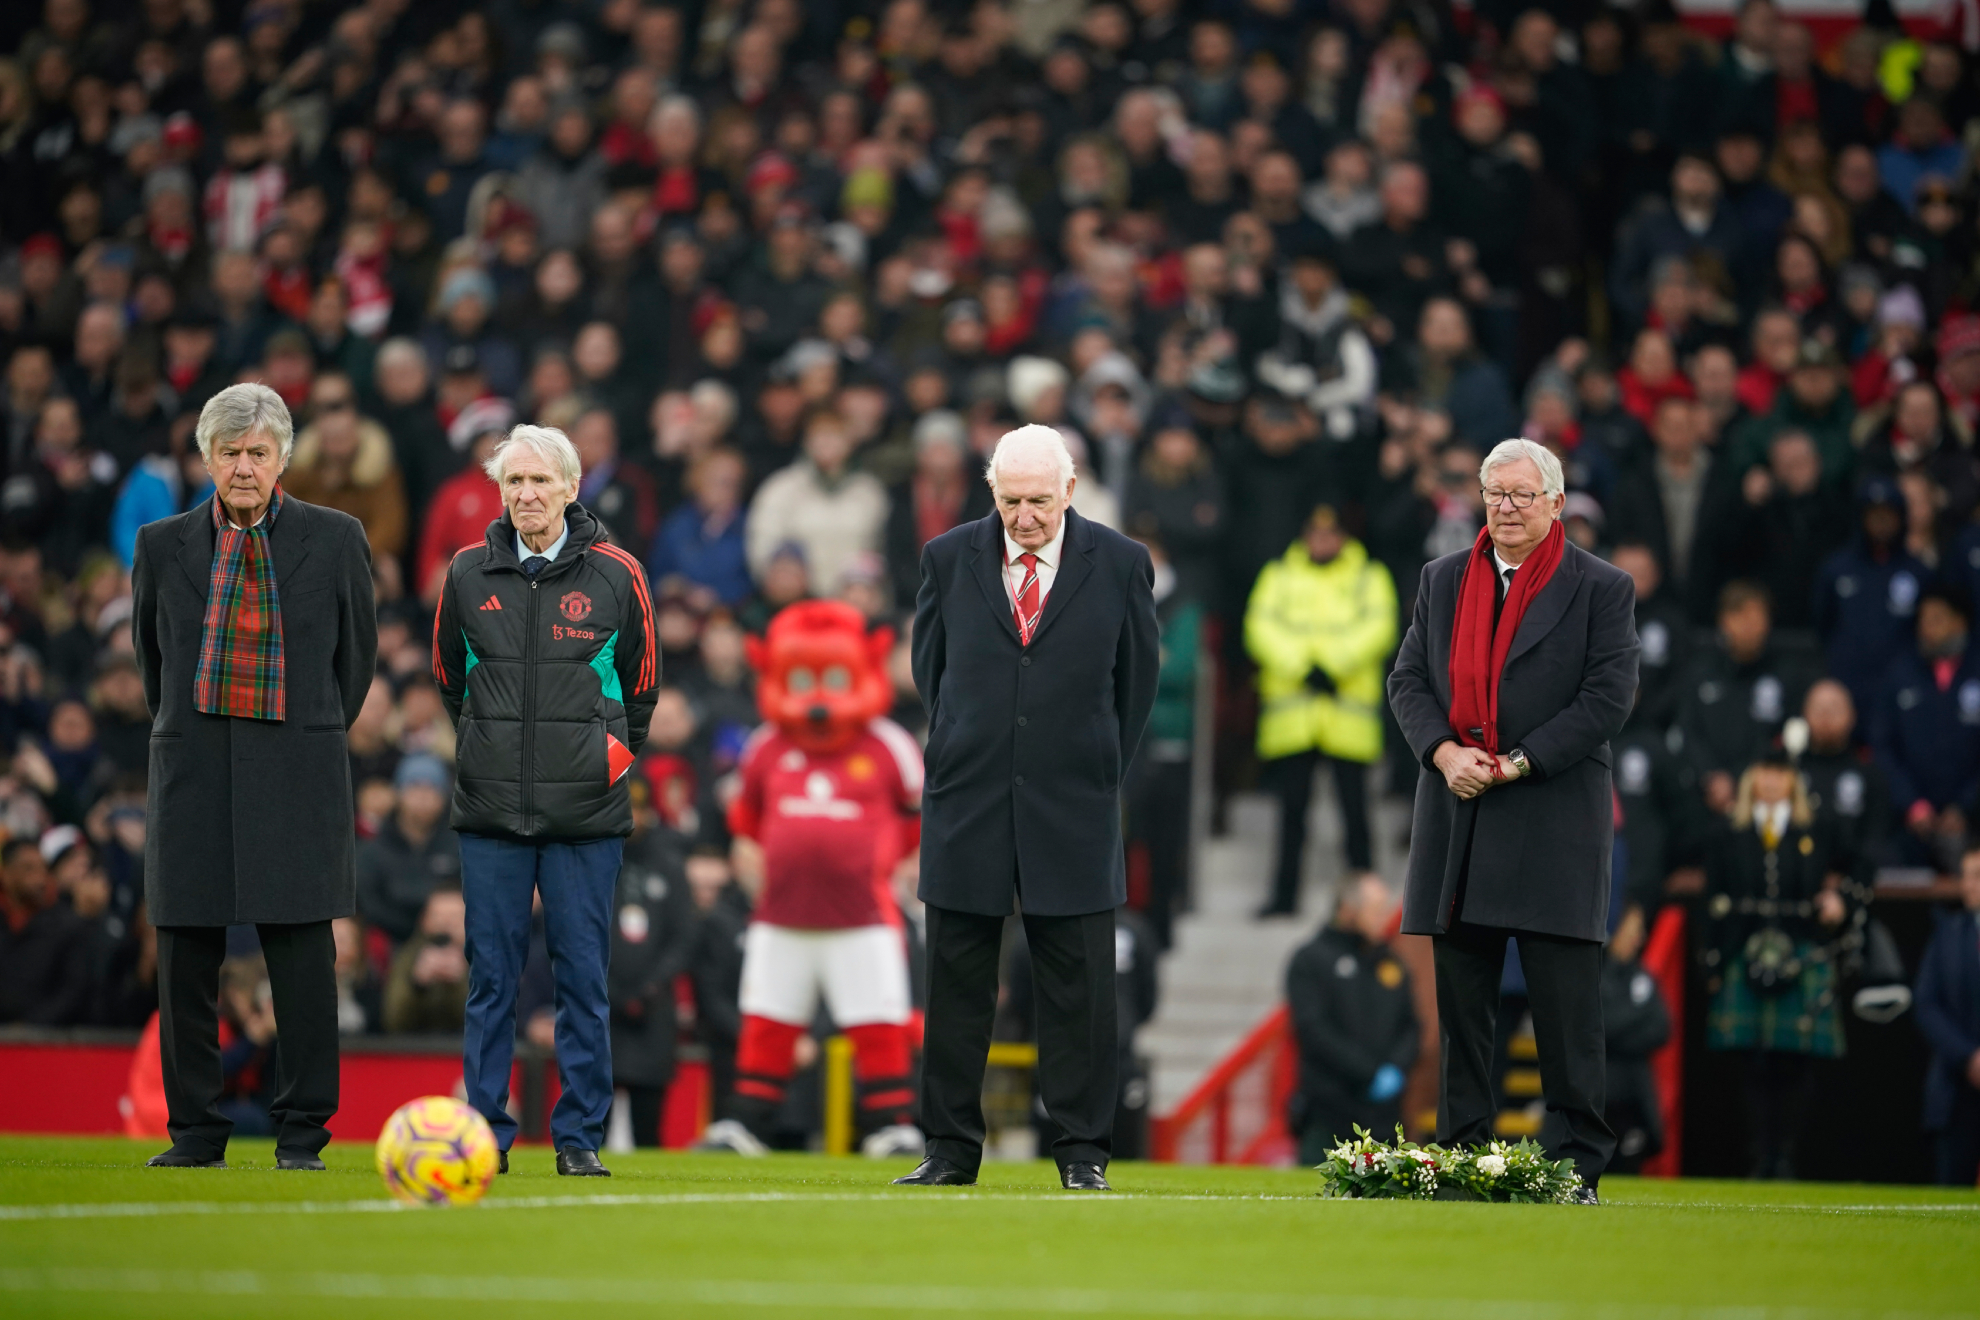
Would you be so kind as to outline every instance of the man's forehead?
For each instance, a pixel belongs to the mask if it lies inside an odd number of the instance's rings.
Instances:
[[[1000,461],[996,471],[998,495],[1026,498],[1057,493],[1059,488],[1057,466],[1027,457]]]
[[[1487,479],[1489,483],[1510,486],[1523,484],[1536,487],[1542,484],[1541,476],[1535,464],[1530,459],[1523,458],[1499,463],[1490,470]]]

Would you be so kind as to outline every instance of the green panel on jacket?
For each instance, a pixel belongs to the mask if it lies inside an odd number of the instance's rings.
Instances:
[[[618,631],[614,632],[607,637],[597,654],[593,656],[589,663],[599,676],[602,695],[623,704],[623,688],[613,662]]]

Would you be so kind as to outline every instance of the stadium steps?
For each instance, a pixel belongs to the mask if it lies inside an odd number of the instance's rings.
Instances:
[[[1174,946],[1162,962],[1159,1010],[1138,1036],[1138,1050],[1150,1063],[1153,1113],[1168,1114],[1196,1082],[1281,1001],[1285,967],[1293,951],[1313,934],[1328,913],[1341,872],[1340,830],[1330,782],[1325,777],[1313,800],[1301,918],[1256,922],[1252,915],[1265,901],[1278,826],[1276,801],[1263,794],[1238,795],[1229,802],[1227,835],[1205,839],[1197,861],[1193,910],[1176,923]],[[1378,866],[1399,889],[1404,854],[1395,845],[1409,813],[1405,803],[1381,800],[1375,823]]]

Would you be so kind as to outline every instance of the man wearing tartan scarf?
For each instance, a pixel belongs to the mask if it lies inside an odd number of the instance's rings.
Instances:
[[[287,496],[278,482],[293,452],[294,423],[281,397],[262,383],[241,382],[217,392],[201,410],[194,436],[215,489],[210,499],[138,529],[132,568],[132,636],[152,721],[147,782],[145,901],[157,934],[160,1062],[172,1147],[148,1161],[157,1167],[223,1167],[237,1116],[219,1108],[225,1082],[217,1000],[230,927],[255,927],[280,1033],[266,1120],[277,1170],[318,1171],[340,1095],[335,923],[355,909],[355,814],[346,738],[376,675],[375,591],[365,527],[350,515]]]
[[[264,515],[250,527],[236,526],[227,516],[221,498],[211,500],[215,543],[200,655],[194,681],[194,708],[206,714],[278,721],[285,719],[286,693],[282,623],[269,538],[285,498],[278,483]]]

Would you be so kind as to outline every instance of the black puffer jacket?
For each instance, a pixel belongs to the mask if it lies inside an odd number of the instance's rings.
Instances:
[[[606,543],[598,520],[574,502],[565,508],[570,540],[533,583],[520,569],[514,525],[506,515],[489,525],[484,543],[458,551],[450,565],[435,623],[434,671],[457,729],[457,776],[451,823],[459,832],[538,839],[586,839],[629,835],[633,822],[623,772],[645,739],[660,677],[653,613],[645,572],[630,554]],[[613,757],[612,741],[626,750]]]

